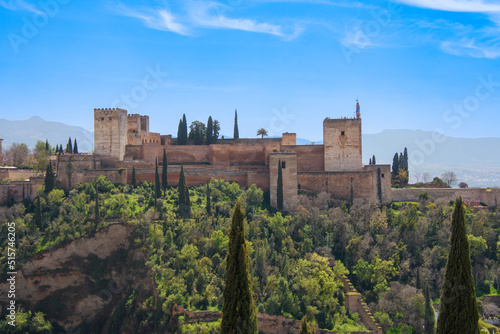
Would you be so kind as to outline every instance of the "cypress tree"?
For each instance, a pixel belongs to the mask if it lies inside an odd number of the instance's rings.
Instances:
[[[42,230],[42,216],[41,211],[40,196],[37,196],[37,201],[34,220],[35,224],[35,226]]]
[[[373,155],[372,160],[372,164],[375,165],[376,165],[376,160],[375,155]]]
[[[424,292],[425,296],[425,307],[424,326],[425,330],[424,333],[427,334],[434,334],[435,332],[435,314],[434,309],[431,302],[430,297],[429,288],[427,284]]]
[[[187,122],[185,114],[183,114],[182,127],[182,131],[183,145],[186,145],[187,143],[188,133],[188,129]]]
[[[78,154],[78,150],[77,141],[75,137],[73,148],[73,152],[74,154]]]
[[[372,159],[370,157],[369,161],[369,165],[372,165]]]
[[[202,135],[201,130],[198,126],[195,131],[195,145],[202,145],[203,143],[203,139]]]
[[[228,252],[226,260],[227,264],[225,287],[223,294],[223,305],[221,327],[221,334],[245,333],[258,334],[256,307],[252,295],[251,278],[249,272],[249,266],[247,248],[244,231],[244,218],[245,214],[241,207],[240,201],[238,201],[235,207],[232,217],[232,223],[229,238]]]
[[[186,185],[185,190],[185,213],[184,211],[185,217],[183,218],[190,218],[191,214],[191,206],[189,189]]]
[[[209,145],[213,143],[213,138],[212,140],[213,132],[213,121],[211,116],[210,115],[207,123],[206,136],[206,145]]]
[[[408,158],[408,154],[407,147],[405,147],[403,155],[403,160],[404,168],[407,172],[409,167]]]
[[[179,213],[181,217],[184,217],[186,199],[185,198],[185,179],[184,175],[183,166],[181,166],[181,170],[179,178],[178,188],[179,206]]]
[[[239,134],[237,118],[237,111],[235,108],[234,128],[234,132],[233,137],[235,139],[239,139]]]
[[[206,197],[206,212],[209,216],[211,213],[211,197],[210,184],[211,183],[207,182]]]
[[[396,152],[393,159],[392,170],[392,179],[395,181],[399,173],[399,156],[397,152]]]
[[[165,192],[168,185],[168,174],[167,176],[168,169],[167,158],[165,148],[163,151],[162,174],[162,188]]]
[[[177,134],[177,143],[178,145],[182,145],[183,144],[182,141],[182,119],[180,119],[179,122]]]
[[[459,333],[475,334],[479,334],[479,326],[478,322],[479,318],[475,293],[475,288],[471,265],[469,244],[466,231],[464,209],[461,197],[456,200],[455,208],[452,219],[452,231],[450,241],[450,249],[447,262],[441,296],[440,311],[437,326],[437,334]]]
[[[421,284],[420,275],[419,268],[417,268],[416,279],[416,287],[417,289],[421,289]]]
[[[49,151],[50,147],[49,146],[48,140],[46,138],[45,149],[47,151]]]
[[[277,185],[277,196],[276,194],[277,202],[277,207],[279,211],[283,210],[283,184],[282,169],[281,160],[279,160],[278,172]]]
[[[134,188],[135,187],[137,186],[136,177],[135,167],[133,167],[132,173],[132,177],[131,184]]]
[[[158,168],[158,164],[157,159],[156,157],[155,164],[155,198],[157,199],[161,197],[161,187],[160,182]]]
[[[70,136],[67,144],[67,150],[66,150],[68,154],[74,153],[73,152],[71,137]]]
[[[54,189],[55,177],[55,175],[54,175],[51,162],[49,161],[48,165],[47,166],[46,173],[44,181],[45,190],[43,191],[48,194],[49,193]]]

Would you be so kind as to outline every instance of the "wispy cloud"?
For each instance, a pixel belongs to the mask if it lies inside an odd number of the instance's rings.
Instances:
[[[216,29],[230,29],[275,35],[288,40],[295,38],[303,31],[303,28],[297,25],[289,27],[284,27],[284,26],[267,22],[260,22],[252,19],[244,18],[230,18],[225,15],[227,11],[226,7],[222,7],[220,3],[210,2],[192,1],[189,6],[189,13],[192,23],[198,27]]]
[[[441,43],[441,48],[444,52],[455,55],[462,56],[464,55],[476,58],[482,58],[495,59],[500,57],[500,45],[486,45],[473,39],[464,39],[466,38],[456,41],[446,41]]]
[[[186,0],[183,5],[182,9],[175,13],[165,8],[153,8],[133,9],[121,4],[118,7],[118,12],[122,15],[139,19],[148,27],[153,29],[173,32],[183,35],[195,35],[195,30],[206,29],[226,29],[268,34],[280,37],[286,40],[290,40],[295,38],[302,33],[304,29],[302,24],[297,23],[289,25],[284,25],[247,18],[229,17],[229,13],[235,12],[235,7],[220,2],[210,1]]]
[[[127,7],[121,4],[117,7],[119,13],[125,16],[136,18],[141,20],[147,27],[158,30],[174,32],[183,35],[190,35],[189,29],[184,25],[178,22],[177,18],[170,12],[166,8],[156,10],[150,9],[139,10],[133,9]]]
[[[27,1],[21,0],[0,0],[0,7],[2,7],[9,10],[18,11],[29,11],[35,13],[40,13],[40,11],[32,4],[25,2]]]
[[[399,0],[399,2],[405,4],[417,7],[426,8],[437,10],[457,12],[461,12],[492,13],[500,13],[500,4],[493,2],[489,1],[477,0]]]

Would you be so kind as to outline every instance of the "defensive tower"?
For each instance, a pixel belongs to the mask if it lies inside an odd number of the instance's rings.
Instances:
[[[125,147],[127,143],[127,111],[119,108],[106,108],[104,109],[94,109],[94,137],[95,155],[108,156],[122,161],[125,154]]]

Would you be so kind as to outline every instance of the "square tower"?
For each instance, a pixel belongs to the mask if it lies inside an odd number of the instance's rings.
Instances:
[[[269,158],[270,182],[270,198],[271,206],[277,207],[278,172],[279,166],[281,163],[282,173],[283,195],[283,207],[285,211],[295,211],[298,205],[297,156],[295,152],[277,152],[273,153],[270,153]]]
[[[127,143],[127,111],[119,108],[107,108],[105,109],[94,109],[94,154],[115,158],[121,161],[123,160],[125,153],[125,147]]]
[[[362,145],[361,122],[361,118],[351,119],[332,119],[326,118],[323,123],[324,162],[324,171],[358,171],[362,169]]]

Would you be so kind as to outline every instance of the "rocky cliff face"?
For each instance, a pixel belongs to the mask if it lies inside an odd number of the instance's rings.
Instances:
[[[154,284],[152,278],[145,265],[146,257],[141,251],[131,247],[132,228],[121,224],[112,224],[104,230],[97,233],[91,238],[82,238],[74,241],[63,247],[51,251],[38,253],[30,262],[26,263],[18,274],[16,280],[16,299],[19,305],[25,309],[40,311],[46,314],[48,319],[60,327],[59,329],[69,332],[78,327],[95,333],[106,332],[109,327],[113,310],[125,297],[131,289],[154,291]],[[0,284],[0,302],[5,305],[8,301],[7,294],[8,289],[7,284]]]

